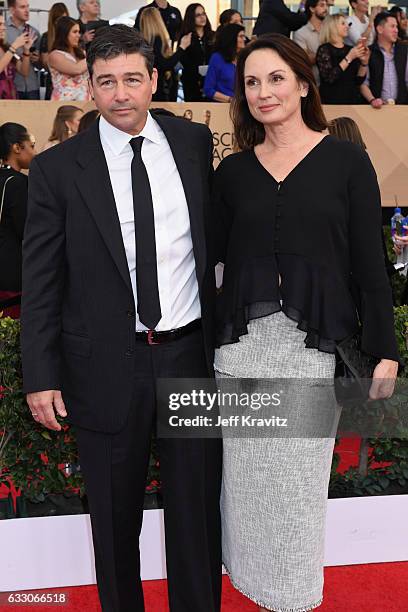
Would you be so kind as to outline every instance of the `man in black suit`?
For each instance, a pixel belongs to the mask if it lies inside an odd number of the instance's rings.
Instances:
[[[55,412],[75,425],[81,464],[90,506],[99,594],[103,612],[138,612],[145,609],[140,578],[139,539],[151,435],[156,419],[156,378],[204,378],[213,375],[214,254],[206,229],[210,227],[209,182],[212,172],[212,137],[207,127],[180,119],[150,114],[148,108],[158,80],[153,66],[153,50],[134,29],[121,25],[99,29],[87,54],[91,91],[102,118],[87,131],[38,157],[30,172],[28,215],[24,243],[22,333],[24,387],[34,420],[53,430],[61,430]],[[170,610],[177,612],[214,612],[220,609],[221,566],[219,502],[221,462],[221,441],[200,439],[158,439],[163,487]]]
[[[283,0],[263,0],[261,4],[258,17],[253,30],[253,34],[257,36],[273,33],[279,33],[289,37],[291,32],[298,29],[307,23],[307,18],[305,13],[294,13],[286,6]]]

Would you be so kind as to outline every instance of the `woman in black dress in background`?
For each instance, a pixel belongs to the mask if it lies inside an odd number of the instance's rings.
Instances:
[[[192,33],[191,44],[185,51],[180,59],[183,69],[181,80],[183,85],[184,95],[185,102],[195,102],[204,101],[203,89],[204,75],[199,73],[199,67],[208,65],[209,58],[213,50],[214,36],[208,17],[203,6],[198,3],[192,3],[187,7],[182,26],[180,35],[180,39],[187,34]]]
[[[360,95],[359,88],[366,76],[369,57],[369,53],[364,40],[359,41],[353,48],[343,42],[348,32],[348,25],[345,17],[340,14],[327,16],[323,22],[320,33],[321,46],[317,49],[316,62],[320,76],[320,96],[323,104],[360,104],[362,100]]]
[[[27,209],[28,179],[20,170],[28,169],[32,160],[36,153],[34,140],[23,125],[13,123],[4,123],[0,128],[0,303],[22,292],[21,290],[22,244]]]
[[[326,416],[333,415],[334,427],[338,414],[333,391],[336,343],[359,331],[359,321],[351,287],[353,278],[361,306],[362,350],[378,359],[370,392],[371,399],[391,396],[398,368],[398,352],[394,329],[391,290],[385,268],[381,239],[381,210],[377,180],[369,158],[361,147],[323,134],[327,127],[307,53],[286,37],[276,34],[257,38],[238,54],[236,87],[232,105],[234,133],[240,152],[226,157],[217,168],[214,180],[214,199],[217,221],[219,259],[225,264],[222,290],[217,297],[217,345],[214,368],[221,389],[240,390],[240,379],[251,378],[251,393],[268,390],[286,389],[278,414],[288,417],[287,431],[279,434],[271,428],[262,434],[241,430],[239,437],[224,436],[223,479],[221,502],[223,562],[235,587],[259,605],[260,610],[303,612],[318,607],[322,600],[325,525],[328,487],[334,442],[333,429],[319,429]],[[269,405],[265,415],[276,414],[276,408]]]

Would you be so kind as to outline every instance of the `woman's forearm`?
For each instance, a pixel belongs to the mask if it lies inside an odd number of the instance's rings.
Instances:
[[[231,97],[224,94],[220,92],[216,91],[213,96],[213,100],[217,102],[222,102],[227,103],[231,102]]]
[[[9,49],[0,56],[0,72],[3,72],[13,58],[13,52]]]
[[[22,57],[21,61],[18,61],[16,65],[17,70],[22,76],[27,77],[28,77],[30,70],[30,53],[26,54],[26,52],[24,52],[22,56]]]

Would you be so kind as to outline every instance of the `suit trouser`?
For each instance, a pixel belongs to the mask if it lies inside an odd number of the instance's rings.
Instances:
[[[137,342],[134,396],[127,423],[119,433],[111,434],[76,428],[81,468],[84,478],[91,516],[98,590],[103,612],[138,612],[144,610],[143,594],[140,573],[139,538],[143,516],[144,495],[151,437],[156,421],[155,379],[159,377],[180,378],[202,378],[208,375],[204,355],[202,332],[199,330],[177,340],[160,345],[148,345]],[[222,453],[221,440],[201,439],[158,439],[158,445],[163,494],[169,600],[171,612],[215,612],[220,609],[221,587],[221,543],[219,505]]]

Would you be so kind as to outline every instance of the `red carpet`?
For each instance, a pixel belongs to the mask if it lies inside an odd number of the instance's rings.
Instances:
[[[319,612],[408,612],[408,562],[333,567],[325,569],[325,602],[318,608]],[[69,598],[66,606],[22,606],[0,605],[0,611],[9,612],[14,608],[18,612],[34,612],[38,610],[45,612],[100,612],[95,586],[60,589],[49,589],[48,593],[65,592]],[[167,612],[166,580],[144,582],[146,612]],[[222,612],[256,612],[257,607],[234,590],[227,577],[224,577],[223,589]]]

